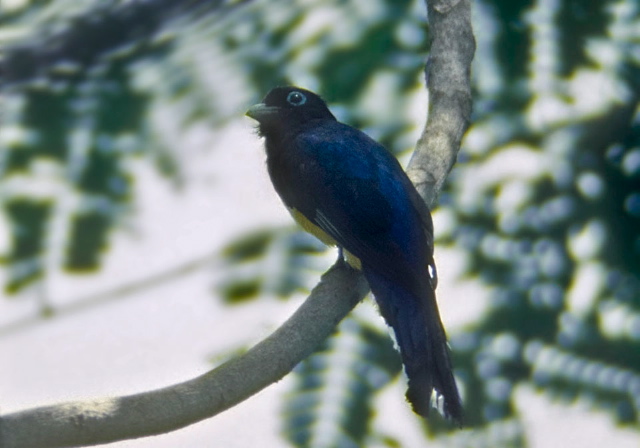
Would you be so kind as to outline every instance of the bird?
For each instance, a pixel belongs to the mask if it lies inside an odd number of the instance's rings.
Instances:
[[[258,122],[257,131],[265,143],[267,169],[274,188],[293,218],[302,228],[330,246],[337,246],[351,268],[361,270],[367,280],[382,317],[393,330],[408,381],[406,397],[416,414],[426,418],[433,406],[431,398],[435,389],[435,405],[439,404],[445,417],[462,425],[463,407],[453,372],[450,352],[444,328],[440,318],[435,293],[437,275],[434,259],[433,225],[430,211],[395,157],[383,146],[358,129],[338,121],[320,96],[308,90],[293,86],[282,86],[271,89],[261,102],[250,107],[245,114]]]

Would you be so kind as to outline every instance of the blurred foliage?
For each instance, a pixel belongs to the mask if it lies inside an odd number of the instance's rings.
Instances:
[[[527,440],[512,393],[520,385],[532,385],[553,397],[569,402],[579,399],[609,413],[619,424],[638,427],[640,420],[640,209],[640,34],[639,1],[603,0],[599,2],[475,0],[474,23],[478,49],[474,65],[475,110],[472,125],[438,208],[438,244],[466,254],[465,274],[458,280],[479,279],[492,291],[488,309],[473,325],[450,335],[457,375],[464,392],[467,430],[459,433],[435,418],[425,422],[425,435],[436,435],[460,446],[526,446]],[[341,120],[361,128],[399,155],[412,147],[422,116],[415,116],[420,107],[428,31],[421,1],[339,1],[86,1],[26,1],[0,15],[5,50],[0,68],[3,107],[0,134],[0,188],[11,245],[3,255],[10,293],[42,280],[48,269],[58,269],[49,253],[63,247],[65,269],[98,269],[113,232],[134,201],[135,172],[129,168],[132,158],[146,158],[171,180],[180,180],[184,149],[171,134],[200,122],[217,130],[277,84],[296,83],[321,93]],[[388,336],[380,324],[361,317],[346,320],[331,339],[295,371],[296,385],[283,408],[285,435],[293,446],[311,446],[321,428],[333,437],[324,446],[360,446],[370,442],[403,447],[404,441],[376,433],[372,400],[383,386],[399,377],[398,356],[389,350]],[[316,241],[292,228],[265,229],[241,236],[222,252],[226,279],[217,288],[228,303],[246,302],[265,295],[285,298],[311,287],[317,267],[313,255],[323,251]],[[65,232],[51,232],[53,222],[64,223]]]
[[[339,324],[336,332],[313,355],[296,367],[296,385],[285,407],[285,436],[296,446],[305,447],[328,446],[357,448],[370,445],[372,440],[383,440],[389,447],[390,438],[376,433],[370,422],[376,413],[372,400],[375,392],[390,382],[401,371],[401,363],[389,337],[357,318],[348,317]]]
[[[37,255],[42,251],[44,246],[45,224],[50,214],[51,204],[45,201],[36,202],[21,198],[11,201],[4,202],[5,212],[13,227],[14,240],[12,249],[6,257],[4,261],[11,267],[10,280],[6,286],[8,291],[16,291],[26,283],[42,275],[43,267]]]
[[[239,303],[258,298],[266,294],[282,298],[289,298],[294,292],[308,291],[316,280],[320,267],[316,255],[324,253],[327,248],[318,240],[309,234],[290,227],[278,229],[264,229],[242,237],[226,246],[221,253],[224,264],[224,280],[219,286],[219,290],[224,300],[230,304]]]
[[[640,191],[640,165],[629,162],[638,154],[639,120],[638,52],[640,44],[633,32],[640,24],[639,5],[634,2],[608,2],[590,3],[564,1],[550,8],[538,3],[514,12],[499,2],[480,2],[477,7],[482,23],[490,24],[497,43],[481,36],[475,74],[479,105],[465,143],[466,153],[454,171],[440,211],[449,217],[453,230],[438,243],[464,248],[468,255],[467,275],[480,277],[493,291],[487,317],[466,331],[452,336],[454,363],[468,393],[465,400],[468,424],[480,425],[517,416],[511,392],[520,383],[527,382],[567,402],[579,398],[610,412],[620,424],[638,424],[640,408],[640,326],[640,220],[632,202]],[[528,57],[521,65],[513,64],[500,43],[508,33]],[[480,79],[490,73],[500,81],[489,83]],[[497,58],[493,61],[485,59],[495,45]],[[515,85],[522,87],[518,96],[510,97]],[[507,119],[505,110],[518,115]]]

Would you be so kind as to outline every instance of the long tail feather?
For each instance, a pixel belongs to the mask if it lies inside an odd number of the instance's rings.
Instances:
[[[400,350],[408,382],[407,398],[416,413],[427,418],[431,406],[430,401],[433,389],[442,397],[444,416],[462,424],[463,411],[461,401],[453,374],[445,332],[441,322],[433,290],[425,284],[423,297],[417,297],[384,277],[365,268],[364,272],[383,316],[388,324],[393,328]]]

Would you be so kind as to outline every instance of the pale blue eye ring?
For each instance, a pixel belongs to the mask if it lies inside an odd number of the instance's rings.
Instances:
[[[288,94],[287,98],[287,102],[292,105],[295,106],[300,106],[306,103],[307,98],[304,94],[298,91],[293,91]]]

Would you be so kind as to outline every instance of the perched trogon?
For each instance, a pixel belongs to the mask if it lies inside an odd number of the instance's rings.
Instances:
[[[436,272],[433,256],[433,225],[429,210],[394,156],[381,145],[359,130],[337,121],[323,100],[313,92],[297,87],[278,87],[271,90],[261,102],[251,107],[246,114],[259,122],[258,133],[265,138],[268,171],[275,189],[295,220],[306,230],[327,244],[341,247],[348,264],[364,273],[384,319],[393,328],[408,379],[407,398],[416,413],[426,417],[431,406],[431,398],[434,388],[446,417],[461,423],[463,409],[453,374],[448,345],[435,298]]]

